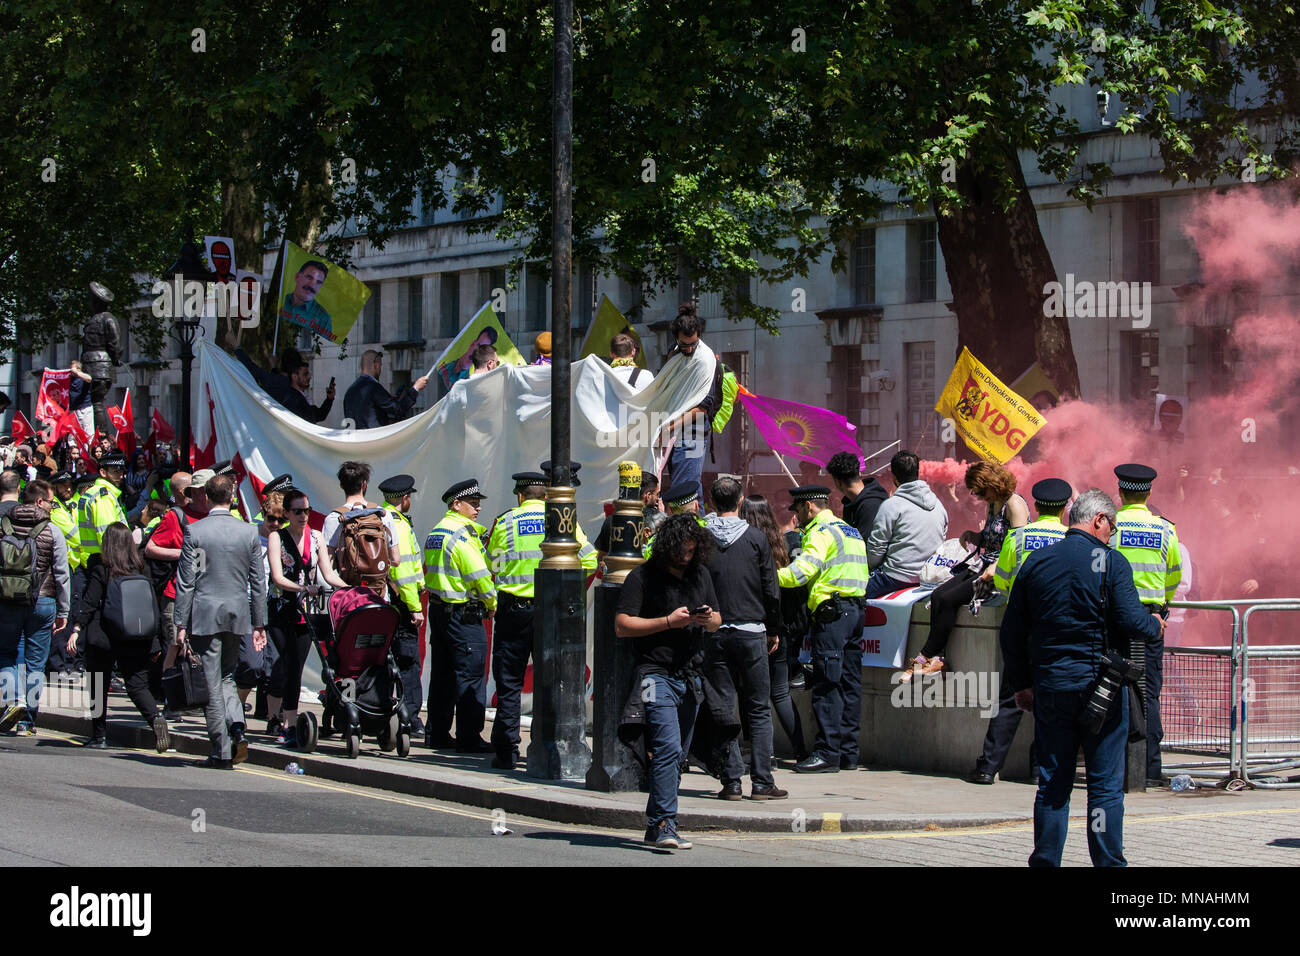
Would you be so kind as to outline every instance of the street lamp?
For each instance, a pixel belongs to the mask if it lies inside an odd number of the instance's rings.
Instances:
[[[178,460],[188,463],[192,441],[191,410],[192,406],[192,367],[194,356],[194,344],[201,331],[201,317],[190,317],[185,314],[183,303],[186,296],[173,296],[173,311],[178,313],[169,332],[181,347],[182,385],[182,401],[179,439]],[[178,258],[167,271],[168,275],[182,279],[178,286],[183,290],[185,281],[197,281],[206,283],[215,277],[203,265],[198,245],[192,241],[187,241],[181,248]]]
[[[534,653],[534,710],[530,745],[527,754],[527,775],[547,779],[584,779],[592,758],[585,737],[585,673],[586,665],[585,576],[578,557],[577,512],[570,468],[572,240],[572,0],[555,0],[553,136],[554,152],[552,256],[552,338],[551,471],[548,491],[543,556],[535,576],[538,599]]]

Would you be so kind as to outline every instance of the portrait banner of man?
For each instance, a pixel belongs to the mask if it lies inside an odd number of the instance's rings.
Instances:
[[[208,267],[216,275],[215,282],[228,282],[235,281],[237,271],[234,251],[235,247],[233,238],[220,236],[204,236],[204,249]]]
[[[506,333],[489,302],[482,307],[436,360],[430,374],[435,370],[447,389],[459,379],[471,377],[474,351],[481,345],[490,345],[494,347],[500,364],[525,365],[524,359]]]
[[[341,267],[309,252],[292,242],[286,240],[281,251],[281,282],[277,297],[279,318],[307,329],[329,341],[338,344],[346,339],[370,296],[370,289]]]

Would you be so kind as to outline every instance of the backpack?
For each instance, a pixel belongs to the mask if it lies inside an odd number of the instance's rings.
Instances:
[[[49,523],[48,519],[37,521],[26,534],[16,532],[9,516],[5,515],[0,523],[0,603],[30,607],[35,606],[43,582],[38,578],[36,538]]]
[[[143,534],[139,548],[140,555],[144,560],[157,599],[161,601],[168,583],[174,578],[179,562],[150,558],[145,555],[145,548],[162,523],[161,518],[153,527]],[[182,508],[175,506],[169,509],[175,513],[183,536],[187,531],[188,522]]]
[[[109,578],[101,616],[101,621],[112,645],[120,642],[135,643],[152,640],[157,634],[159,626],[159,616],[153,581],[146,575],[122,575]]]
[[[388,534],[383,522],[382,508],[368,507],[350,514],[346,508],[335,509],[340,516],[339,541],[334,557],[336,569],[340,577],[351,586],[367,587],[382,598],[385,594],[390,571]]]
[[[711,422],[712,432],[721,433],[732,416],[736,397],[739,391],[739,383],[736,375],[731,369],[719,360],[723,372],[722,379],[722,402]]]

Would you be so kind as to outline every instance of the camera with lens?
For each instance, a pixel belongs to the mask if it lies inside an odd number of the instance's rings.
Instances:
[[[1093,734],[1099,733],[1110,711],[1117,703],[1126,683],[1136,684],[1143,672],[1141,667],[1114,651],[1107,651],[1102,658],[1101,673],[1086,705],[1086,729]]]

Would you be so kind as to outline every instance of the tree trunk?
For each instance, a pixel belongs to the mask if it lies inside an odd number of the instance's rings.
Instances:
[[[261,201],[252,183],[251,170],[241,167],[230,171],[222,182],[222,232],[234,240],[237,267],[261,274],[263,264],[264,215]],[[257,327],[243,330],[241,344],[255,362],[265,368],[272,368],[275,364],[271,343],[274,324],[274,291],[264,288],[261,305],[261,321]],[[250,135],[246,127],[241,133],[245,146],[240,155],[248,155],[247,145]],[[225,343],[223,321],[219,320],[217,341]]]
[[[1064,397],[1079,397],[1079,380],[1067,318],[1044,316],[1044,286],[1057,278],[1015,150],[1005,150],[1002,168],[974,168],[968,162],[957,166],[955,184],[966,200],[960,207],[937,211],[937,238],[942,249],[952,293],[951,307],[958,319],[958,355],[964,346],[1009,386],[1036,361]],[[1003,209],[998,196],[998,184],[1005,175],[1013,180],[1016,198],[1009,208]]]

